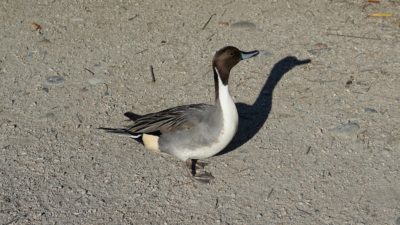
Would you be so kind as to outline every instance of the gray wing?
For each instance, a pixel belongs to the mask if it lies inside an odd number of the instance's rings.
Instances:
[[[135,120],[133,125],[132,125],[127,128],[129,132],[136,133],[150,133],[158,131],[162,133],[167,132],[185,129],[189,129],[199,122],[207,117],[212,112],[217,109],[215,106],[206,104],[194,104],[188,105],[180,106],[164,110],[159,112],[147,114],[140,117]]]

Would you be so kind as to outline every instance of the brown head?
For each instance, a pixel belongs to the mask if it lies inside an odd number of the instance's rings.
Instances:
[[[257,51],[244,52],[235,47],[231,46],[226,46],[215,53],[212,64],[213,64],[213,68],[215,79],[218,79],[217,74],[219,75],[223,84],[227,86],[229,78],[230,71],[232,68],[242,60],[250,58],[258,55],[260,53]],[[218,70],[218,73],[217,72],[217,71],[214,70]]]

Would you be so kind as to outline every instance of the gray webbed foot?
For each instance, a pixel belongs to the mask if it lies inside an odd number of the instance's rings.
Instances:
[[[197,181],[201,182],[202,183],[208,183],[213,179],[215,178],[211,173],[207,172],[202,172],[204,173],[200,173],[193,176],[193,178]]]
[[[202,183],[208,183],[214,178],[211,173],[204,171],[204,167],[208,164],[207,163],[201,162],[199,163],[197,160],[193,159],[189,159],[185,161],[185,163],[190,174],[191,178]],[[198,172],[198,170],[202,170],[202,172]]]

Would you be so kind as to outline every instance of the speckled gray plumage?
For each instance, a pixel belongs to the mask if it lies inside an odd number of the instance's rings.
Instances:
[[[201,147],[208,146],[217,141],[218,136],[221,131],[223,123],[221,109],[219,106],[204,104],[202,104],[195,107],[188,107],[187,110],[183,111],[181,116],[185,122],[172,131],[164,133],[160,136],[159,142],[160,150],[167,153],[174,155],[178,152],[183,150],[188,151],[197,149]]]

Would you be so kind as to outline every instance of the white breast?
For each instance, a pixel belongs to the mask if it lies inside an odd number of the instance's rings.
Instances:
[[[210,157],[216,154],[225,148],[229,143],[231,141],[237,130],[238,124],[238,113],[234,102],[231,97],[228,89],[228,85],[224,85],[221,80],[218,71],[215,67],[218,75],[218,79],[219,89],[218,91],[219,95],[219,100],[222,110],[223,123],[223,127],[217,138],[217,140],[210,145],[193,150],[189,151],[179,151],[181,152],[175,155],[182,160],[190,159],[202,159]]]

